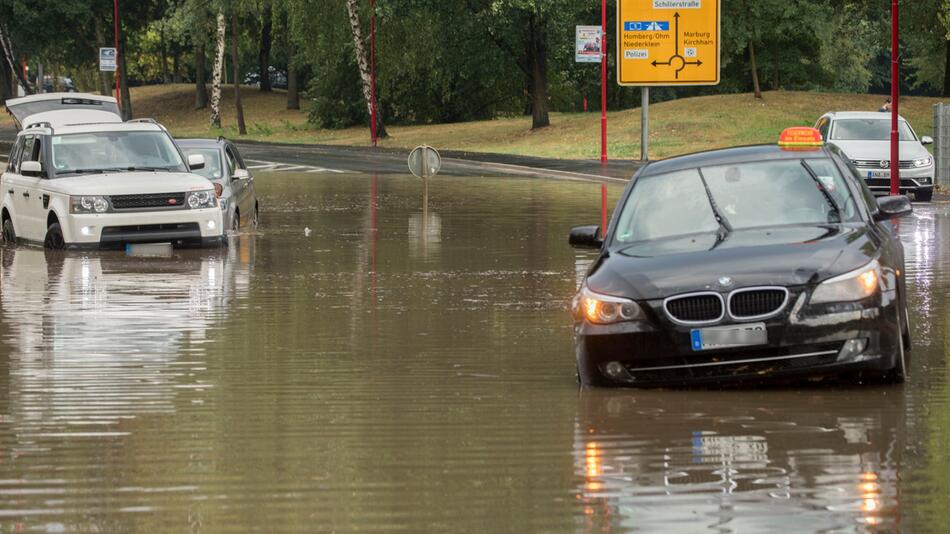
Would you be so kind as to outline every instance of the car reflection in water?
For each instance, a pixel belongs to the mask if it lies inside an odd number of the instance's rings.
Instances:
[[[777,524],[795,524],[799,530],[813,532],[872,527],[896,530],[900,528],[897,496],[904,425],[902,391],[860,393],[853,391],[667,392],[649,391],[633,394],[601,390],[582,390],[575,427],[575,471],[578,478],[577,501],[582,508],[580,528],[586,531],[641,529],[646,531],[715,530],[735,532],[769,530]]]
[[[9,401],[14,420],[36,431],[38,427],[62,431],[70,425],[103,424],[128,416],[172,411],[176,388],[205,388],[200,373],[193,372],[209,341],[209,331],[227,315],[235,300],[247,296],[253,255],[253,240],[233,244],[227,251],[177,251],[170,257],[133,257],[107,253],[89,256],[22,248],[0,248],[0,284],[3,342],[9,351]]]

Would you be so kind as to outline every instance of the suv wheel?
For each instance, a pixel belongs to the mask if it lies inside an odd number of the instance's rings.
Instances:
[[[48,249],[59,250],[65,249],[66,245],[60,225],[58,222],[50,225],[47,232],[44,242],[44,247]]]
[[[915,200],[919,202],[929,202],[932,200],[933,192],[933,188],[929,188],[925,189],[917,189],[914,194],[915,196]]]
[[[2,228],[2,239],[4,243],[13,245],[17,243],[17,239],[14,227],[11,218],[3,219]]]

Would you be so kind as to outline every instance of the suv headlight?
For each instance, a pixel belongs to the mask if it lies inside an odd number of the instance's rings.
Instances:
[[[914,167],[919,168],[923,167],[927,167],[933,164],[933,157],[928,155],[927,157],[919,159],[914,160],[913,163]]]
[[[210,189],[206,190],[189,192],[186,199],[188,206],[192,209],[196,209],[207,208],[216,206],[216,201],[214,189]]]
[[[572,301],[572,311],[576,320],[587,319],[590,323],[603,325],[627,321],[643,319],[643,312],[639,305],[632,300],[624,298],[599,294],[589,290],[585,284]]]
[[[70,213],[104,213],[109,211],[110,205],[108,198],[104,196],[92,195],[84,196],[70,196]]]
[[[881,270],[880,265],[876,259],[860,269],[832,278],[818,285],[812,293],[810,304],[820,304],[858,301],[875,295],[880,290]]]

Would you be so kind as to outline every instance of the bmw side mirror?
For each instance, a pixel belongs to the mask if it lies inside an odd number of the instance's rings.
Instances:
[[[231,179],[235,181],[241,180],[245,180],[250,178],[250,172],[244,169],[236,169]]]
[[[929,145],[934,143],[934,139],[932,137],[928,136],[922,136],[920,140],[921,144],[924,145]]]
[[[887,220],[902,217],[911,214],[913,211],[912,205],[908,197],[904,195],[899,195],[895,196],[890,196],[878,197],[876,200],[878,207],[878,211],[875,215],[875,219],[879,221]]]
[[[43,172],[43,168],[41,163],[37,161],[26,161],[21,164],[20,169],[20,174],[27,176],[41,176]]]
[[[190,171],[200,170],[205,168],[206,162],[204,156],[200,154],[192,154],[188,156],[188,166]]]
[[[590,226],[581,226],[573,228],[570,233],[569,239],[569,243],[572,247],[579,248],[592,248],[597,249],[601,248],[603,244],[603,240],[600,234],[600,227],[595,225]]]

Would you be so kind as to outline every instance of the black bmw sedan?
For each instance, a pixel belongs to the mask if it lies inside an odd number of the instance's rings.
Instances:
[[[717,150],[653,162],[642,168],[629,183],[603,237],[598,226],[577,227],[571,231],[570,245],[600,250],[571,306],[575,319],[578,382],[585,386],[657,386],[709,382],[761,381],[782,377],[851,374],[893,382],[903,382],[910,340],[906,309],[903,248],[896,233],[897,218],[912,212],[906,196],[874,198],[848,160],[833,147],[792,148],[768,145]]]

